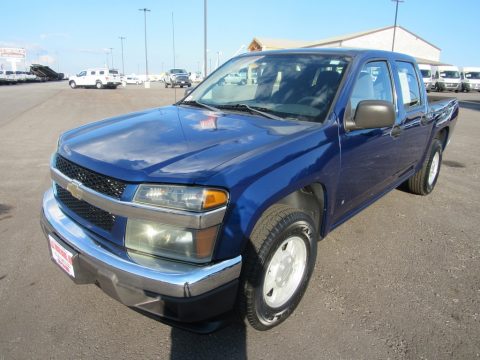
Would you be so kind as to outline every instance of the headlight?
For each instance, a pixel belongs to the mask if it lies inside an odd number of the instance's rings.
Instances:
[[[225,205],[228,201],[228,195],[226,191],[217,189],[170,185],[157,185],[141,184],[137,190],[133,201],[139,203],[143,203],[155,206],[199,212],[216,208]]]
[[[134,250],[149,254],[166,257],[174,259],[200,263],[207,262],[211,260],[212,255],[218,230],[218,226],[200,230],[189,229],[171,226],[149,221],[133,219],[128,219],[125,238],[125,247]]]

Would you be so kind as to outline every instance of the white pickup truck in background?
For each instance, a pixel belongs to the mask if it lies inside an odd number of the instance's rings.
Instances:
[[[121,83],[121,79],[120,75],[117,70],[105,68],[96,68],[94,69],[89,69],[81,71],[80,73],[69,78],[69,84],[72,89],[79,87],[94,87],[98,89],[107,88],[117,88]]]

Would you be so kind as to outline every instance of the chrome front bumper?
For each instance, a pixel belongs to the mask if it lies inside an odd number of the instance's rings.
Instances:
[[[96,283],[109,295],[126,305],[136,307],[164,317],[163,307],[166,297],[186,300],[190,299],[201,298],[219,289],[235,282],[235,288],[233,293],[236,293],[236,284],[240,275],[242,260],[242,256],[203,266],[177,262],[129,253],[122,249],[117,249],[113,251],[105,245],[105,240],[100,239],[65,215],[60,208],[51,189],[45,193],[43,200],[41,224],[44,232],[72,248],[78,255],[76,262],[76,270],[79,274],[79,278],[73,280],[78,283]],[[234,301],[235,295],[229,292],[232,298],[230,302]],[[198,319],[196,314],[193,318]]]

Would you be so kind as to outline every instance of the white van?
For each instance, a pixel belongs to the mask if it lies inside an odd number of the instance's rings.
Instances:
[[[74,76],[69,76],[69,84],[72,89],[79,87],[96,87],[97,89],[108,88],[114,88],[118,87],[121,83],[121,78],[117,70],[110,69],[106,68],[95,68],[81,71],[80,73]]]
[[[440,92],[445,90],[449,91],[453,91],[457,92],[462,90],[462,84],[461,80],[460,71],[457,66],[435,66],[435,72],[434,76],[435,80],[435,89]]]
[[[428,64],[418,64],[419,68],[421,72],[424,84],[427,92],[429,92],[433,89],[434,85],[433,75],[432,66]]]
[[[476,90],[480,92],[480,67],[463,67],[461,70],[461,74],[462,80],[463,90],[467,91],[467,92],[471,90]]]

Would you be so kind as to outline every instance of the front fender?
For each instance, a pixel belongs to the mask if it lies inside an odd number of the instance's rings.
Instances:
[[[340,156],[337,126],[332,126],[326,130],[315,133],[308,137],[281,149],[276,149],[274,154],[265,154],[253,163],[249,162],[237,170],[245,175],[245,180],[231,189],[231,201],[225,219],[221,238],[214,255],[216,259],[230,258],[242,253],[253,229],[265,210],[289,194],[308,185],[319,182],[325,189],[325,206],[327,210],[325,219],[333,211],[330,204],[334,204],[332,197],[335,192],[340,163]],[[324,233],[328,230],[329,223],[327,219],[323,225]],[[296,146],[299,151],[294,151]]]

